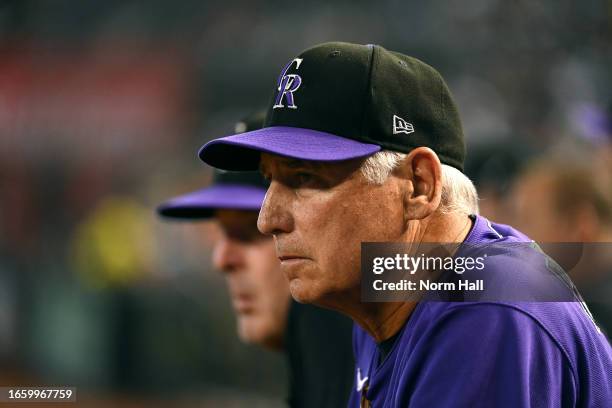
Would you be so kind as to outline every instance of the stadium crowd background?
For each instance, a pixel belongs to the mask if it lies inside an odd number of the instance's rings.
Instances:
[[[221,276],[210,268],[210,245],[216,233],[212,226],[162,222],[154,213],[155,206],[171,196],[206,185],[211,171],[196,159],[196,150],[208,139],[231,133],[233,123],[266,103],[280,68],[301,49],[328,40],[375,43],[422,59],[437,68],[447,80],[461,111],[468,147],[467,172],[480,189],[482,214],[497,221],[513,224],[536,239],[547,241],[612,241],[612,2],[603,0],[549,0],[505,2],[499,0],[338,2],[223,1],[118,1],[19,0],[0,2],[0,385],[76,385],[81,397],[100,403],[129,406],[145,401],[148,406],[219,406],[282,406],[287,375],[281,357],[240,344],[235,335],[233,319]],[[611,267],[607,276],[574,277],[612,297]],[[606,304],[601,315],[609,324],[611,304]]]

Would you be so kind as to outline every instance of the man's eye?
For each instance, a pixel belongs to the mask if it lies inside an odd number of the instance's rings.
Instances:
[[[310,182],[314,180],[314,176],[312,174],[304,172],[300,172],[295,175],[295,176],[299,183],[300,184],[304,184]]]
[[[255,242],[266,237],[262,234],[255,228],[246,228],[244,229],[239,229],[231,231],[226,231],[226,236],[231,240],[247,244]]]

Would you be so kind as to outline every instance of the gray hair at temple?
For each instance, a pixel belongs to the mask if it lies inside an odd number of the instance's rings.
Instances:
[[[476,189],[473,183],[467,176],[457,169],[448,165],[442,164],[442,186],[441,203],[438,210],[442,213],[455,213],[478,214],[478,197]],[[368,182],[374,184],[383,184],[389,175],[402,161],[406,156],[406,154],[387,150],[383,150],[367,158],[362,165],[360,170]]]

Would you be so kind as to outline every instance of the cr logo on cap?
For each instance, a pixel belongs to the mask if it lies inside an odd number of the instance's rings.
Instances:
[[[284,108],[283,99],[286,98],[287,108],[296,109],[293,93],[300,87],[302,80],[300,76],[296,74],[287,74],[288,69],[289,70],[293,63],[297,63],[295,69],[298,69],[303,60],[300,58],[296,58],[286,65],[282,71],[278,81],[277,94],[273,108],[273,109],[280,108]]]

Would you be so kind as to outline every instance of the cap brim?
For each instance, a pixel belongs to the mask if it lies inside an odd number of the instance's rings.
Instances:
[[[339,161],[369,156],[381,150],[379,145],[364,143],[332,134],[303,128],[276,126],[216,139],[207,143],[200,149],[199,154],[200,159],[211,166],[227,170],[238,170],[242,171],[258,169],[261,152],[265,152],[302,160],[330,162]]]
[[[157,211],[161,216],[173,218],[188,219],[204,219],[212,217],[215,211],[221,209],[248,210],[259,211],[266,193],[266,189],[251,186],[232,184],[218,184],[210,187],[179,196],[169,200],[158,207]]]

